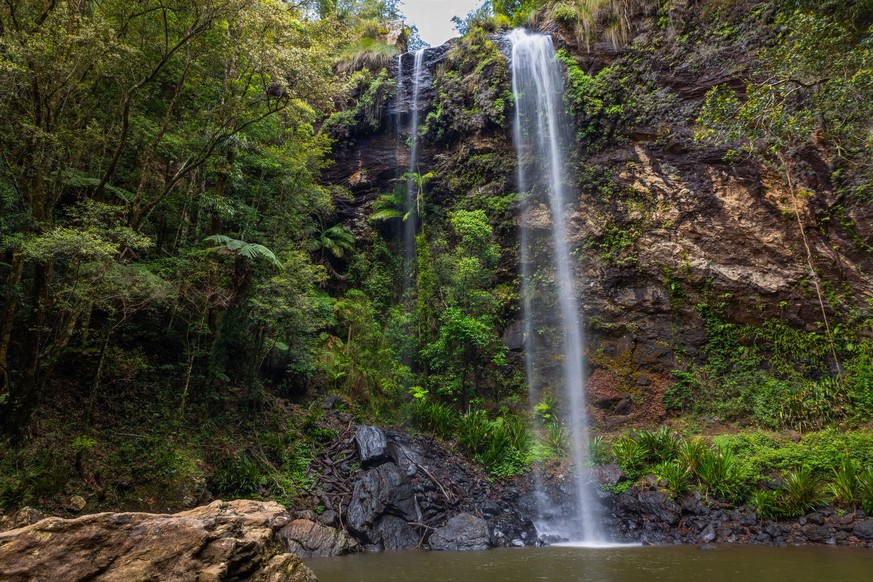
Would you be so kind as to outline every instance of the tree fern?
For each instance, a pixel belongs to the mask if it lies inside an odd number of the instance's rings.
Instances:
[[[272,251],[263,245],[255,243],[250,243],[223,235],[213,235],[203,239],[207,242],[213,243],[215,250],[219,250],[223,249],[231,251],[252,261],[265,260],[278,268],[283,268],[283,265]]]

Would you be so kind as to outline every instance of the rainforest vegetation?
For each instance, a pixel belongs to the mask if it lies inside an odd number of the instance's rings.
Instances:
[[[394,140],[388,106],[396,91],[396,56],[421,44],[394,0],[5,0],[0,7],[0,510],[35,505],[61,513],[71,494],[86,497],[90,508],[174,509],[212,497],[270,497],[292,506],[308,492],[312,454],[337,435],[321,423],[324,396],[336,395],[357,421],[400,426],[451,442],[494,480],[518,474],[538,462],[561,462],[566,446],[562,404],[549,389],[530,403],[523,357],[511,337],[521,309],[517,222],[511,79],[499,35],[517,25],[555,31],[565,72],[566,110],[573,121],[575,185],[591,226],[574,245],[574,255],[598,287],[656,288],[665,298],[663,316],[624,311],[617,292],[584,309],[590,373],[639,414],[616,426],[612,407],[601,412],[589,462],[617,462],[630,478],[623,488],[650,475],[677,496],[693,488],[779,518],[828,502],[873,512],[873,211],[873,4],[868,0],[493,0],[456,23],[461,34],[434,70],[433,98],[422,112],[419,138],[428,152],[426,165],[379,182],[363,168],[344,182],[326,178],[348,152],[381,135]],[[726,283],[689,247],[655,261],[652,233],[674,232],[681,244],[684,207],[659,188],[693,193],[681,203],[693,207],[700,163],[759,184],[786,249],[779,271],[792,275],[765,294]],[[416,226],[414,264],[404,265],[403,230],[411,220]],[[619,152],[666,152],[656,170]],[[406,185],[415,184],[416,204],[405,207]],[[766,263],[739,285],[770,273]],[[734,238],[729,223],[711,237]],[[662,354],[645,360],[643,347]]]

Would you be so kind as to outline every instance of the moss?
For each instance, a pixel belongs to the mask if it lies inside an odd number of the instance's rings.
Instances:
[[[352,83],[354,96],[349,106],[333,114],[323,123],[321,131],[325,133],[342,145],[347,145],[356,137],[364,136],[378,131],[381,127],[384,110],[388,97],[396,82],[388,77],[387,69],[380,69],[376,74],[365,69],[356,73],[353,78],[356,82]]]
[[[421,131],[429,140],[440,143],[454,143],[464,136],[493,132],[506,133],[507,115],[512,102],[507,63],[496,44],[489,40],[483,30],[475,28],[452,49],[437,73],[435,81],[437,96],[433,111],[428,113]]]

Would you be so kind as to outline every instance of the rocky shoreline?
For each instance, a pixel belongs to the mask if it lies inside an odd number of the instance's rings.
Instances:
[[[543,545],[534,525],[538,507],[534,490],[534,475],[530,473],[505,480],[490,481],[445,444],[389,429],[362,425],[354,434],[359,469],[350,471],[336,488],[349,491],[333,503],[345,507],[341,512],[304,510],[297,513],[301,534],[295,542],[307,556],[325,556],[353,552],[421,548],[435,550],[479,550],[484,548]],[[759,519],[752,507],[737,507],[695,494],[674,500],[654,483],[619,494],[600,489],[601,484],[612,489],[625,478],[621,470],[613,464],[588,470],[586,477],[598,490],[606,527],[616,542],[651,544],[760,544],[773,546],[819,544],[873,547],[873,518],[860,511],[844,512],[827,506],[800,518],[778,521]],[[569,513],[573,477],[560,467],[551,467],[541,474],[540,483],[559,513]],[[323,546],[317,543],[324,535],[308,523],[348,532],[349,542],[336,545],[332,534]],[[330,495],[322,490],[318,498],[323,505]]]
[[[361,551],[420,549],[459,551],[542,545],[533,523],[536,507],[532,474],[491,482],[447,445],[400,431],[363,425],[340,436],[341,446],[326,449],[328,457],[314,463],[333,463],[336,468],[309,499],[318,508],[289,511],[277,503],[245,500],[221,501],[176,514],[100,513],[69,519],[46,517],[28,508],[0,519],[0,553],[6,581],[59,578],[66,580],[140,578],[187,580],[249,580],[279,582],[307,582],[315,579],[299,558],[336,556]],[[759,519],[751,507],[734,507],[693,494],[676,501],[654,484],[618,494],[600,490],[605,522],[617,542],[652,544],[759,544],[772,546],[822,544],[873,548],[873,518],[860,511],[844,512],[826,507],[796,519],[777,522]],[[556,471],[543,474],[540,483],[561,512],[570,497],[572,477]],[[624,476],[615,465],[590,470],[586,475],[592,481],[614,487]],[[354,455],[335,463],[329,455],[348,451],[348,438],[354,440]]]

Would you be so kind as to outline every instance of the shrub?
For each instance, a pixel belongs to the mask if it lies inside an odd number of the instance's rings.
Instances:
[[[782,498],[785,515],[792,516],[801,515],[825,503],[822,484],[809,467],[803,466],[795,471],[789,472],[784,479],[783,486]]]
[[[547,445],[553,450],[556,456],[561,457],[565,455],[567,448],[566,441],[567,437],[565,428],[555,418],[546,422],[545,423]]]
[[[494,420],[489,420],[484,410],[479,409],[463,415],[458,424],[458,443],[462,451],[483,465],[495,476],[507,476],[520,473],[526,469],[525,460],[530,442],[529,432],[523,418],[515,416],[498,417]]]
[[[750,499],[750,504],[755,507],[757,516],[761,519],[776,519],[781,513],[781,500],[778,492],[770,490],[758,490],[753,493]]]
[[[611,459],[610,451],[608,446],[603,440],[602,436],[598,435],[588,441],[588,457],[589,463],[596,466],[608,463]]]
[[[636,439],[629,435],[625,435],[618,440],[613,446],[613,455],[619,465],[630,478],[638,477],[645,465],[646,454],[645,450]]]
[[[441,438],[448,439],[454,435],[457,423],[457,415],[451,407],[439,402],[432,402],[428,397],[426,391],[415,392],[413,388],[414,396],[411,406],[411,412],[413,423],[417,428],[429,431]]]
[[[832,482],[827,487],[833,496],[835,502],[851,507],[855,507],[858,501],[860,468],[858,463],[845,456],[838,467],[833,468],[834,477]]]
[[[244,495],[253,493],[267,482],[267,477],[258,463],[245,452],[241,452],[234,457],[226,459],[218,468],[214,476],[215,486],[220,493],[235,495]]]
[[[864,512],[868,514],[873,513],[873,468],[867,467],[860,475],[858,479],[858,491],[857,495],[859,504]]]
[[[698,439],[687,440],[683,439],[679,444],[676,456],[677,461],[688,471],[693,474],[696,473],[702,458],[708,453],[708,448],[704,442]]]
[[[665,481],[667,487],[674,498],[680,497],[686,493],[689,487],[689,479],[691,475],[687,468],[683,466],[676,460],[664,461],[654,468],[654,474],[661,480]]]
[[[696,471],[701,487],[708,493],[728,499],[735,499],[741,497],[743,485],[737,460],[733,455],[728,452],[717,450],[707,449],[700,459]]]
[[[644,452],[645,462],[650,463],[654,463],[673,460],[677,453],[680,443],[680,439],[670,431],[668,427],[662,427],[654,432],[646,430],[642,430],[637,433],[635,438]]]

